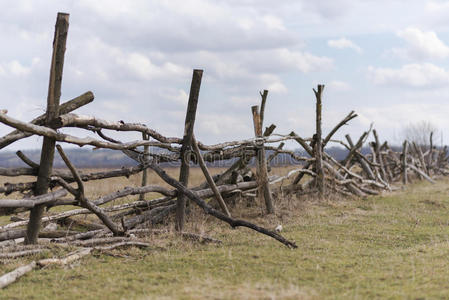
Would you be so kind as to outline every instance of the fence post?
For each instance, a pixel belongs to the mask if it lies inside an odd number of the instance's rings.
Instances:
[[[46,115],[46,126],[55,118],[59,116],[59,105],[61,93],[62,76],[63,72],[64,57],[69,24],[69,14],[62,13],[58,13],[55,29],[53,44],[53,50],[50,73]],[[55,140],[44,136],[42,147],[39,171],[34,192],[35,195],[41,195],[47,193],[49,185],[50,176],[52,172],[53,163],[55,148]],[[41,225],[41,219],[45,206],[39,205],[31,210],[29,222],[25,238],[25,244],[37,244],[38,236]]]
[[[406,139],[403,143],[402,163],[403,179],[403,183],[404,185],[408,184],[407,165],[407,159],[408,147],[408,143]]]
[[[316,124],[315,147],[315,167],[317,176],[316,177],[316,185],[320,197],[323,197],[325,190],[324,173],[322,159],[322,130],[321,126],[322,122],[322,93],[324,89],[324,85],[318,85],[317,90],[313,89],[316,99]]]
[[[267,163],[265,155],[265,151],[263,143],[257,150],[257,170],[258,192],[258,196],[261,201],[263,197],[266,207],[267,213],[271,214],[275,212],[271,193],[268,180],[268,174]],[[268,93],[265,89],[261,95],[262,99],[261,108],[259,111],[259,106],[253,106],[252,108],[253,122],[255,134],[256,137],[259,138],[263,137],[262,130],[265,105]]]
[[[181,164],[179,182],[186,187],[188,186],[189,174],[189,166],[188,155],[191,150],[193,131],[196,114],[197,106],[203,71],[204,70],[193,70],[191,86],[186,115],[183,141],[180,154],[181,156]],[[176,216],[176,222],[175,226],[177,231],[182,232],[184,227],[185,219],[186,196],[184,194],[180,194],[177,199]]]
[[[148,179],[148,170],[146,167],[142,172],[142,178],[141,185],[142,187],[147,185]],[[149,153],[149,146],[147,145],[145,146],[144,147],[144,160],[145,162],[148,157]],[[143,140],[149,140],[149,135],[145,133],[142,133],[142,136]],[[145,199],[145,193],[143,193],[139,195],[139,200],[142,201]]]

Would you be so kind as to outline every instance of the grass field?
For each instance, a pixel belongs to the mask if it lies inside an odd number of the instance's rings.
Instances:
[[[260,217],[260,210],[243,206],[232,213],[271,228],[279,224],[284,226],[283,235],[296,241],[299,248],[292,251],[274,240],[245,229],[232,230],[224,224],[204,216],[201,212],[194,210],[187,225],[189,231],[203,233],[224,241],[222,245],[203,245],[192,242],[182,241],[172,233],[165,236],[147,236],[154,247],[148,250],[130,249],[113,252],[117,256],[103,255],[90,256],[67,268],[54,267],[33,271],[0,293],[0,299],[226,299],[369,299],[373,298],[422,299],[449,298],[449,200],[447,196],[449,189],[449,179],[441,179],[436,185],[420,182],[409,186],[405,190],[366,199],[344,199],[332,198],[321,201],[310,199],[284,199],[276,203],[278,210],[276,216]],[[2,274],[33,258],[4,264],[0,268]],[[102,188],[114,190],[120,185],[129,185],[117,179],[117,185]],[[92,189],[91,193],[100,192],[98,187]],[[131,178],[132,183],[138,183],[138,178]]]

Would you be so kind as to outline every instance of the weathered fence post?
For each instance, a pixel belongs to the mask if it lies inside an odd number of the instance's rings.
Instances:
[[[428,159],[427,168],[429,172],[429,176],[430,174],[430,172],[433,168],[433,130],[430,134],[429,139],[429,148]]]
[[[188,155],[191,150],[193,131],[201,83],[203,70],[195,70],[193,72],[191,85],[185,121],[185,125],[182,145],[181,150],[181,164],[179,182],[186,187],[188,186],[189,174],[189,164]],[[182,232],[184,227],[185,219],[186,196],[184,194],[180,194],[177,201],[176,216],[176,230]]]
[[[408,184],[408,180],[407,169],[408,168],[407,163],[408,144],[407,140],[406,139],[403,143],[402,163],[403,179],[403,183],[404,185]]]
[[[271,214],[275,212],[271,193],[268,180],[268,175],[267,164],[265,154],[264,143],[257,150],[257,172],[258,190],[258,194],[259,200],[263,198],[266,206],[267,213]],[[263,137],[262,131],[264,114],[265,105],[268,93],[265,89],[261,95],[262,99],[261,108],[259,111],[259,106],[253,106],[252,108],[253,122],[255,134],[256,137],[259,138]]]
[[[373,130],[373,134],[375,139],[374,148],[374,154],[372,154],[376,156],[377,163],[379,164],[379,168],[378,166],[380,172],[381,178],[383,181],[388,182],[388,178],[386,174],[382,157],[380,151],[380,141],[378,137],[377,131],[374,128]]]
[[[57,18],[53,43],[53,50],[50,73],[46,115],[46,123],[47,125],[55,118],[59,116],[59,105],[61,93],[62,76],[63,72],[64,57],[69,24],[69,14],[62,13],[58,13]],[[34,192],[35,195],[41,195],[47,193],[49,185],[50,176],[52,172],[53,163],[55,148],[55,140],[44,136],[41,154],[40,165],[36,184]],[[40,205],[32,209],[30,214],[30,218],[25,239],[25,244],[36,244],[41,224],[41,220],[44,209],[44,206]]]
[[[148,180],[147,175],[148,177],[148,171],[146,167],[142,172],[142,178],[141,185],[142,187],[147,185]],[[144,153],[143,161],[145,161],[148,159],[149,151],[149,147],[147,144],[145,147],[144,145],[144,150],[143,155]],[[148,134],[144,133],[142,133],[142,136],[143,140],[149,140],[149,138]],[[139,200],[142,201],[145,199],[145,194],[143,193],[139,195]]]
[[[313,89],[316,99],[316,124],[315,147],[314,151],[315,157],[315,167],[317,176],[316,177],[316,185],[320,197],[323,197],[325,190],[324,176],[324,172],[322,162],[322,155],[323,157],[322,150],[323,152],[322,145],[322,131],[321,127],[322,121],[322,93],[324,89],[324,85],[318,85],[317,90]]]

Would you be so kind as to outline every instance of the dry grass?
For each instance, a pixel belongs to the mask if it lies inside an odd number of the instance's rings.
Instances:
[[[146,238],[155,246],[148,250],[130,249],[113,252],[120,257],[104,255],[91,256],[68,268],[51,268],[32,272],[2,292],[1,298],[16,299],[272,299],[321,299],[412,298],[449,298],[449,285],[447,281],[449,274],[449,213],[446,209],[449,205],[449,180],[444,179],[433,185],[422,182],[409,186],[407,190],[365,199],[349,199],[329,198],[323,201],[302,198],[283,199],[276,202],[278,210],[276,216],[265,217],[260,215],[260,210],[240,202],[232,213],[271,228],[280,223],[284,226],[283,234],[297,242],[299,249],[291,250],[273,240],[245,229],[234,230],[194,209],[187,225],[189,231],[207,234],[224,241],[223,245],[204,245],[183,241],[171,232],[166,235],[151,235]],[[140,178],[133,177],[109,182],[109,192],[126,185],[139,184]],[[3,273],[32,258],[20,261],[6,262],[0,268]],[[202,181],[201,174],[195,174],[192,179],[193,184]],[[92,197],[101,187],[91,189]],[[177,170],[171,170],[173,176]]]

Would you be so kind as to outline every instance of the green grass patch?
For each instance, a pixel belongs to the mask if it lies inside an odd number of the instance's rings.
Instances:
[[[252,219],[257,223],[273,228],[281,222],[284,228],[283,235],[296,241],[300,248],[292,250],[271,239],[245,229],[232,230],[210,218],[202,217],[189,224],[191,231],[205,231],[209,235],[224,240],[224,245],[203,245],[182,241],[172,235],[165,237],[148,237],[156,246],[149,250],[130,249],[113,252],[123,257],[104,255],[91,256],[67,268],[53,267],[32,272],[1,292],[1,299],[224,299],[369,299],[373,298],[412,299],[449,298],[449,218],[448,179],[433,185],[421,183],[409,186],[407,190],[365,199],[330,200],[321,202],[296,199],[280,203],[277,217]],[[13,265],[9,263],[0,268],[4,272],[11,269]]]

